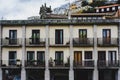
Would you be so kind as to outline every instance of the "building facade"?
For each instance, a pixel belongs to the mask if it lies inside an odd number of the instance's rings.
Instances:
[[[120,56],[119,58],[120,52],[120,20],[118,19],[89,19],[85,20],[75,19],[71,20],[65,19],[58,19],[50,20],[52,19],[48,19],[44,20],[4,20],[0,21],[0,61],[1,59],[0,66],[0,80],[81,80],[79,79],[86,80],[120,80],[120,60],[119,62]]]

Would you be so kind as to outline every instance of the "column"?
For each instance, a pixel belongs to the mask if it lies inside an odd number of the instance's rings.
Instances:
[[[1,45],[2,41],[1,43],[2,35],[2,26],[0,24],[0,65],[3,63],[1,63],[2,57],[2,45],[1,47],[2,43]],[[0,79],[1,80],[2,80],[2,70],[0,66]]]
[[[26,34],[26,30],[25,26],[22,26],[22,65],[21,76],[21,80],[26,80],[26,76],[25,63],[25,56],[26,58],[25,54],[26,56],[25,45],[25,40]]]
[[[69,80],[74,80],[74,76],[73,65],[73,27],[74,26],[70,25],[70,65],[69,76]]]
[[[119,43],[118,47],[119,45],[118,50],[118,59],[120,62],[120,22],[119,20],[118,31],[118,37],[119,38],[118,41],[119,39],[118,43],[119,41],[118,45]],[[118,73],[118,79],[116,80],[120,80],[120,68],[119,66]]]
[[[98,75],[97,62],[97,26],[95,25],[94,24],[93,29],[94,35],[93,33],[94,37],[94,48],[93,52],[94,56],[94,64],[95,68],[94,66],[93,76],[93,80],[100,80],[98,79]]]
[[[48,42],[49,32],[49,26],[47,24],[45,28],[47,29],[45,29],[46,35],[46,44],[45,57],[45,80],[50,80],[50,75],[49,67],[48,63],[49,65],[48,59],[49,61],[49,46]]]

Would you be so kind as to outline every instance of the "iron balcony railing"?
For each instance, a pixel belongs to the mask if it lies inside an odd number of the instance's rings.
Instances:
[[[26,38],[26,46],[45,46],[45,41],[46,43],[45,39],[46,38]]]
[[[20,38],[13,39],[6,37],[7,38],[3,38],[2,41],[2,46],[13,46],[11,45],[15,46],[19,46],[22,45],[22,39]]]
[[[69,62],[66,62],[66,63],[62,60],[56,60],[52,61],[49,61],[49,66],[52,67],[69,67],[70,66]]]
[[[110,61],[100,60],[99,62],[99,59],[97,63],[98,67],[119,67],[120,65],[119,64],[119,60]]]
[[[94,67],[94,60],[86,60],[82,61],[78,61],[80,62],[77,61],[74,61],[74,67]]]
[[[93,46],[93,38],[73,38],[73,46]]]
[[[99,46],[118,46],[118,38],[98,38],[98,43],[97,41],[98,45]]]
[[[54,38],[49,38],[49,46],[69,46],[70,42],[69,38],[65,38],[58,40],[57,40]]]
[[[1,60],[1,67],[21,67],[22,65],[22,61],[17,59],[18,60],[14,59],[9,59],[11,60]]]
[[[45,67],[45,61],[37,60],[26,60],[25,62],[25,66],[28,67]]]

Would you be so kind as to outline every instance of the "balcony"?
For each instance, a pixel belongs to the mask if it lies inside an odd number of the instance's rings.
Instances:
[[[98,38],[98,46],[103,47],[101,46],[109,47],[112,46],[110,47],[114,46],[118,46],[118,38]]]
[[[68,47],[70,43],[69,38],[65,38],[62,40],[55,40],[55,38],[49,38],[49,46],[56,47],[63,47],[61,46],[66,47]]]
[[[3,39],[2,40],[2,46],[21,46],[22,44],[22,39],[19,38],[15,39],[11,39],[7,37]]]
[[[106,61],[102,60],[104,61],[98,61],[97,66],[98,64],[98,68],[118,68],[119,66],[119,61],[118,60],[112,61]]]
[[[55,60],[53,61],[49,61],[49,67],[52,68],[65,68],[63,69],[68,68],[69,68],[70,64],[69,66],[69,62],[64,63],[63,60],[59,61],[60,60]]]
[[[82,68],[84,69],[87,68],[85,69],[94,68],[94,60],[84,60],[86,61],[76,62],[74,60],[74,68]]]
[[[35,67],[33,68],[37,67],[35,68],[40,67],[45,67],[45,61],[35,60],[26,60],[25,62],[25,66],[28,67]]]
[[[1,63],[1,67],[4,68],[20,68],[22,65],[22,61],[18,59],[17,60],[13,59],[9,60],[2,60]]]
[[[93,46],[93,38],[81,38],[83,39],[77,38],[73,38],[73,46],[78,46],[82,47]]]
[[[26,46],[45,46],[45,38],[26,38]]]

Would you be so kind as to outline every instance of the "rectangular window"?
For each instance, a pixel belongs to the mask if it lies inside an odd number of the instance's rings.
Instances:
[[[63,56],[63,51],[56,51],[55,54],[55,64],[58,65],[62,65],[63,63],[63,59],[64,61]]]
[[[105,61],[106,59],[106,52],[104,51],[98,51],[98,61]]]
[[[87,59],[92,59],[92,51],[85,51],[85,55],[84,58]]]
[[[55,31],[55,44],[63,44],[63,29],[58,29],[56,30]]]
[[[16,60],[17,56],[16,53],[17,55],[16,51],[9,51],[9,65],[16,65]]]
[[[93,66],[94,64],[92,60],[92,51],[85,51],[85,57],[84,55],[85,61],[84,62],[85,66]]]
[[[110,44],[111,40],[111,30],[109,29],[103,29],[103,44]]]
[[[9,30],[9,44],[17,44],[17,30]]]
[[[108,60],[111,61],[116,61],[116,51],[108,51]]]
[[[32,39],[31,37],[32,41],[32,44],[39,44],[40,42],[40,30],[32,30]]]
[[[30,61],[35,60],[35,56],[34,51],[27,51],[27,60]]]
[[[43,51],[37,51],[37,64],[43,64],[45,61],[45,52]]]
[[[82,65],[82,51],[74,51],[74,60],[75,64],[77,64]]]
[[[86,43],[87,43],[87,29],[79,29],[79,43],[83,44]]]

